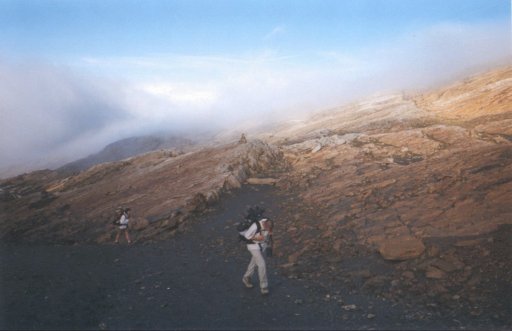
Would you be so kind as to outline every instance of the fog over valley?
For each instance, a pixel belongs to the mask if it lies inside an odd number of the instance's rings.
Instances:
[[[510,22],[506,20],[485,21],[468,23],[446,20],[427,26],[405,29],[388,37],[360,43],[355,47],[344,47],[344,43],[291,50],[280,45],[294,34],[292,25],[278,24],[260,35],[254,46],[233,53],[205,52],[150,52],[140,55],[127,54],[68,56],[59,62],[47,55],[14,57],[11,52],[0,52],[0,98],[1,102],[0,141],[0,177],[6,177],[37,169],[53,168],[96,152],[116,140],[161,132],[193,139],[198,133],[212,133],[230,130],[247,130],[251,127],[300,118],[311,112],[334,107],[378,93],[384,94],[397,92],[416,93],[470,75],[509,64],[512,53],[510,39]]]

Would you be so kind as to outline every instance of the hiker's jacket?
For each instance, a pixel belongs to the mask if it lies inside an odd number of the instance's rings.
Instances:
[[[123,214],[120,219],[119,224],[120,224],[119,227],[121,229],[126,229],[129,222],[129,220],[126,214]]]
[[[260,225],[261,231],[260,231],[263,236],[264,236],[264,240],[258,241],[260,240],[255,240],[254,238],[258,233],[258,227],[255,223],[250,226],[245,232],[244,234],[243,234],[246,239],[251,240],[255,243],[251,244],[247,244],[247,248],[250,250],[254,249],[257,250],[261,250],[263,251],[268,246],[267,242],[269,235],[269,234],[268,230],[264,230],[262,224],[262,222],[264,222],[268,219],[263,219],[259,221],[258,221]]]

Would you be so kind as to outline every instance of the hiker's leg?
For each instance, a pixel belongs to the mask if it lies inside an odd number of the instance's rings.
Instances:
[[[266,268],[266,264],[263,256],[261,250],[255,250],[251,252],[253,255],[253,259],[254,259],[258,269],[259,283],[260,281],[260,288],[267,288],[268,286],[268,282]]]
[[[244,275],[244,278],[250,279],[254,272],[256,267],[256,261],[253,255],[251,250],[249,250],[251,253],[252,257],[246,271]]]
[[[131,243],[131,241],[128,230],[127,228],[125,231],[125,237],[128,243]]]
[[[117,244],[119,242],[120,232],[120,230],[118,229],[116,234],[115,241]]]

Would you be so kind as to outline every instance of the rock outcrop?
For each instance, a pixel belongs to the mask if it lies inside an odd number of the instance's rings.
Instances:
[[[302,213],[310,213],[300,225],[290,216],[284,228],[295,229],[288,234],[298,242],[306,243],[312,259],[321,254],[335,261],[337,255],[354,252],[353,245],[360,245],[368,250],[377,250],[396,238],[409,237],[419,238],[473,236],[493,232],[499,225],[512,223],[512,206],[509,202],[512,195],[512,139],[510,135],[512,114],[512,70],[508,68],[472,78],[439,91],[414,97],[396,96],[376,98],[319,114],[306,121],[281,128],[271,139],[283,144],[283,152],[291,167],[287,175],[278,182],[284,190],[299,192],[301,201],[305,206]],[[316,229],[318,239],[310,238],[311,227]],[[296,249],[286,253],[298,260]],[[283,138],[293,133],[293,137]]]
[[[422,241],[418,239],[413,237],[408,236],[406,237],[400,237],[387,240],[383,242],[379,248],[379,251],[385,260],[401,261],[416,258],[420,256],[425,251],[425,247]]]
[[[50,171],[19,176],[1,183],[2,197],[0,219],[0,227],[3,240],[74,242],[105,241],[112,240],[109,228],[117,205],[130,206],[132,210],[132,227],[140,240],[166,238],[171,235],[195,213],[203,211],[218,200],[223,192],[238,188],[246,179],[269,169],[281,160],[282,155],[278,149],[260,141],[254,140],[243,144],[232,144],[179,155],[164,150],[150,153],[116,162],[100,164],[71,177],[59,178],[59,173]]]

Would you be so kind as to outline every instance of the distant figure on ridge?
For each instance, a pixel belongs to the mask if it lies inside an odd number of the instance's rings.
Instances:
[[[115,223],[113,224],[118,226],[117,235],[116,233],[115,243],[118,244],[121,233],[124,232],[125,237],[129,245],[130,244],[132,243],[129,233],[128,228],[129,218],[130,208],[120,208],[118,209],[119,215],[119,219],[114,222]]]
[[[264,252],[267,256],[271,256],[272,232],[272,221],[266,218],[263,218],[264,209],[257,206],[253,208],[249,208],[246,217],[246,223],[250,224],[246,230],[239,232],[242,240],[247,243],[247,248],[251,254],[251,259],[246,271],[242,279],[242,281],[247,288],[252,288],[251,279],[257,268],[260,288],[262,294],[265,295],[269,293],[268,286],[268,282]]]
[[[246,137],[244,133],[242,133],[240,140],[239,138],[238,144],[243,144],[247,143],[247,141]]]

